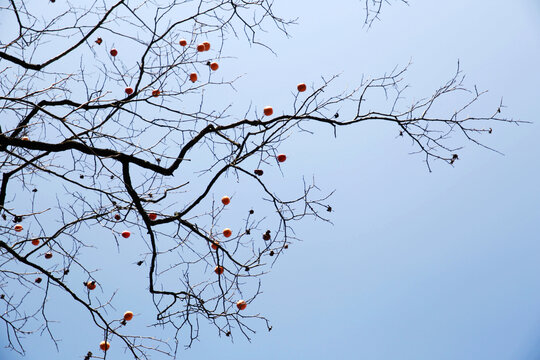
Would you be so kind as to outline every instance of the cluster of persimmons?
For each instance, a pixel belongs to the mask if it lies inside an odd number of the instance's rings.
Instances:
[[[198,52],[210,51],[210,43],[206,41],[196,46]],[[121,322],[124,326],[127,321],[133,320],[133,312],[126,311]],[[96,281],[88,281],[83,283],[88,290],[94,290],[97,286]],[[236,305],[239,310],[244,310],[247,306],[246,301],[241,299],[237,301]],[[273,107],[267,106],[262,109],[265,116],[271,116],[273,113]],[[214,272],[219,276],[225,272],[225,267],[218,265],[214,268]],[[109,341],[102,341],[99,346],[103,351],[107,351],[110,347]],[[217,62],[208,62],[207,64],[213,72],[218,70],[219,66]],[[228,205],[232,202],[229,196],[223,196],[221,201],[224,206]],[[222,232],[224,237],[229,238],[232,234],[232,230],[226,227]],[[275,157],[278,162],[283,163],[287,158],[285,154],[280,154]],[[301,83],[297,85],[297,89],[300,93],[306,91],[306,84]],[[210,247],[214,250],[218,250],[220,247],[219,241],[214,240]],[[157,213],[151,212],[147,214],[149,219],[154,222],[157,218]],[[129,230],[125,230],[120,233],[123,238],[128,238],[132,235]],[[197,73],[191,73],[189,77],[190,81],[196,82],[198,78]],[[154,89],[151,93],[153,97],[158,97],[162,91],[158,89]],[[16,224],[13,229],[17,232],[21,232],[24,227],[20,224]],[[134,93],[133,87],[126,87],[125,92],[128,96]],[[113,57],[118,56],[118,49],[112,48],[109,53]],[[35,246],[39,246],[41,240],[32,238],[31,243]],[[46,259],[50,259],[54,256],[51,251],[47,251],[44,256]],[[185,48],[188,44],[187,40],[182,39],[178,43]],[[265,233],[262,238],[269,241],[270,235],[270,230]],[[263,176],[263,170],[257,169],[253,172],[259,176]],[[95,41],[99,46],[104,41],[100,37]],[[114,219],[118,221],[121,220],[120,214],[115,214]],[[39,277],[35,279],[35,283],[39,283],[43,280]],[[23,136],[21,140],[29,140],[28,136]]]

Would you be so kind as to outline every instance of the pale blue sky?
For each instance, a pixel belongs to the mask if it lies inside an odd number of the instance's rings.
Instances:
[[[425,96],[453,74],[458,58],[470,84],[489,91],[480,108],[490,114],[503,96],[506,116],[534,122],[524,126],[497,125],[485,143],[503,152],[504,156],[467,144],[454,168],[436,161],[430,174],[419,156],[407,155],[413,149],[397,135],[395,127],[375,123],[339,130],[335,140],[329,128],[318,128],[316,135],[302,134],[284,144],[281,150],[289,157],[283,168],[284,177],[274,179],[285,187],[302,190],[302,176],[313,177],[322,189],[337,190],[331,201],[334,226],[309,220],[297,225],[297,235],[305,241],[293,244],[263,280],[263,292],[248,310],[262,313],[270,319],[274,329],[269,334],[261,324],[251,343],[238,336],[233,343],[206,327],[192,349],[181,352],[180,359],[297,359],[526,360],[540,359],[540,155],[540,131],[537,121],[540,75],[540,4],[534,0],[503,1],[499,0],[455,1],[410,0],[410,7],[398,4],[386,9],[370,31],[363,28],[363,1],[343,0],[338,2],[298,0],[277,2],[277,11],[299,18],[299,24],[291,28],[292,39],[272,30],[261,38],[278,54],[277,58],[266,50],[231,41],[222,54],[237,57],[220,61],[220,75],[246,74],[236,83],[235,106],[241,114],[247,105],[272,103],[277,114],[290,108],[291,93],[296,83],[319,84],[321,75],[341,74],[336,87],[353,88],[363,75],[377,75],[413,60],[407,79],[411,86],[407,101]],[[81,359],[89,348],[97,354],[95,332],[79,324],[80,340],[73,343],[72,327],[59,328],[58,336],[66,338],[58,355],[47,339],[32,339],[27,345],[28,359]],[[0,350],[0,360],[20,359],[15,354]],[[143,302],[130,304],[135,313],[144,313]],[[110,358],[129,358],[117,348]]]

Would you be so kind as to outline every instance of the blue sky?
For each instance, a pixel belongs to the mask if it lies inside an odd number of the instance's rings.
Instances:
[[[454,73],[458,58],[470,84],[489,91],[478,110],[491,113],[502,97],[506,106],[504,116],[534,122],[524,126],[496,125],[485,143],[502,152],[504,156],[467,143],[454,168],[436,161],[430,174],[419,156],[409,155],[411,144],[396,137],[398,130],[391,126],[373,123],[340,130],[336,139],[328,128],[319,127],[315,135],[301,134],[285,143],[281,150],[288,155],[281,177],[275,177],[276,186],[301,191],[303,177],[315,177],[318,187],[336,192],[331,201],[333,225],[307,220],[297,225],[297,234],[304,241],[295,243],[263,279],[263,292],[248,310],[265,314],[274,326],[270,334],[260,325],[251,343],[238,336],[233,343],[207,327],[193,347],[180,353],[180,359],[224,358],[229,359],[451,359],[530,360],[540,358],[540,193],[539,130],[537,116],[540,52],[540,4],[532,0],[501,1],[493,0],[438,2],[423,0],[410,0],[410,6],[398,4],[386,9],[370,31],[362,27],[363,2],[350,0],[330,3],[300,0],[276,4],[278,11],[300,19],[291,29],[290,40],[273,30],[261,37],[279,55],[233,40],[225,48],[219,71],[224,76],[246,74],[236,83],[235,106],[239,112],[250,104],[273,104],[276,113],[288,111],[295,83],[319,84],[321,75],[341,74],[336,87],[353,88],[364,75],[378,75],[413,60],[406,79],[411,86],[406,102],[426,96]],[[59,337],[66,338],[59,355],[46,339],[33,339],[27,343],[28,359],[82,358],[95,342],[95,332],[78,325],[77,341],[70,336],[73,327],[57,327]],[[138,314],[145,314],[144,303],[131,302],[131,308]],[[0,350],[1,360],[19,359],[15,354]],[[129,358],[118,349],[113,358]]]

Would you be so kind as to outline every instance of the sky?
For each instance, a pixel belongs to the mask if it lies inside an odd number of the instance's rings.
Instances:
[[[279,149],[289,156],[275,185],[294,190],[302,189],[302,179],[315,177],[317,186],[335,193],[331,200],[333,225],[308,219],[295,226],[300,242],[294,242],[263,279],[263,292],[248,309],[269,318],[274,329],[269,333],[260,325],[251,342],[235,336],[234,343],[207,327],[190,350],[180,351],[180,359],[232,358],[237,359],[450,359],[531,360],[540,358],[540,211],[540,153],[537,114],[540,53],[540,4],[534,0],[503,1],[499,0],[449,1],[410,0],[410,5],[396,4],[384,10],[380,20],[368,31],[363,25],[363,2],[352,0],[335,2],[301,0],[276,2],[276,11],[299,20],[290,30],[291,38],[272,30],[261,37],[277,55],[232,39],[220,64],[220,74],[244,74],[237,84],[235,107],[272,103],[277,114],[287,110],[295,84],[302,81],[309,85],[320,84],[321,76],[340,74],[336,87],[354,88],[363,76],[376,76],[413,61],[405,80],[412,86],[405,95],[406,103],[426,96],[453,75],[458,59],[468,84],[489,90],[478,110],[490,114],[502,98],[505,105],[503,116],[532,122],[521,126],[498,124],[485,142],[503,155],[467,143],[454,167],[436,161],[430,173],[419,155],[411,155],[412,145],[398,137],[396,127],[374,123],[339,130],[335,139],[331,130],[322,126],[313,134],[298,134]],[[82,358],[96,333],[79,325],[77,341],[68,336],[74,329],[58,327],[60,337],[65,337],[58,354],[48,339],[32,339],[26,346],[28,359]],[[21,359],[17,355],[0,348],[0,360]],[[144,304],[131,303],[137,314],[144,313]],[[130,358],[120,350],[114,359]]]

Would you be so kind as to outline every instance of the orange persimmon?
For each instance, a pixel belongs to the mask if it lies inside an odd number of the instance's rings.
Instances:
[[[110,343],[105,341],[102,341],[99,346],[101,350],[106,351],[110,348]]]
[[[123,316],[124,320],[128,321],[132,320],[134,315],[133,312],[129,311],[126,311]]]
[[[221,266],[216,266],[214,270],[215,273],[219,275],[223,274],[224,272],[224,268]]]
[[[183,39],[182,38],[179,42],[180,45],[182,46],[186,46],[187,44],[187,40]]]
[[[276,156],[278,157],[277,158],[278,162],[282,162],[286,161],[286,157],[287,158],[285,154],[280,154]]]
[[[191,73],[190,75],[190,79],[193,83],[197,81],[198,77],[196,73]]]
[[[23,230],[23,226],[19,224],[17,224],[14,226],[14,230],[17,232],[21,232]]]
[[[243,300],[239,300],[236,304],[239,310],[243,310],[247,307],[247,303]]]
[[[266,106],[265,108],[264,106],[263,112],[264,110],[264,115],[269,116],[271,116],[273,113],[273,108],[270,106]]]
[[[229,196],[223,196],[221,200],[221,201],[224,205],[228,205],[230,203],[230,199]]]
[[[307,88],[305,83],[301,83],[297,85],[297,88],[299,92],[304,92]]]
[[[232,233],[231,229],[227,228],[226,227],[223,231],[223,235],[228,238],[229,237],[233,234]]]

